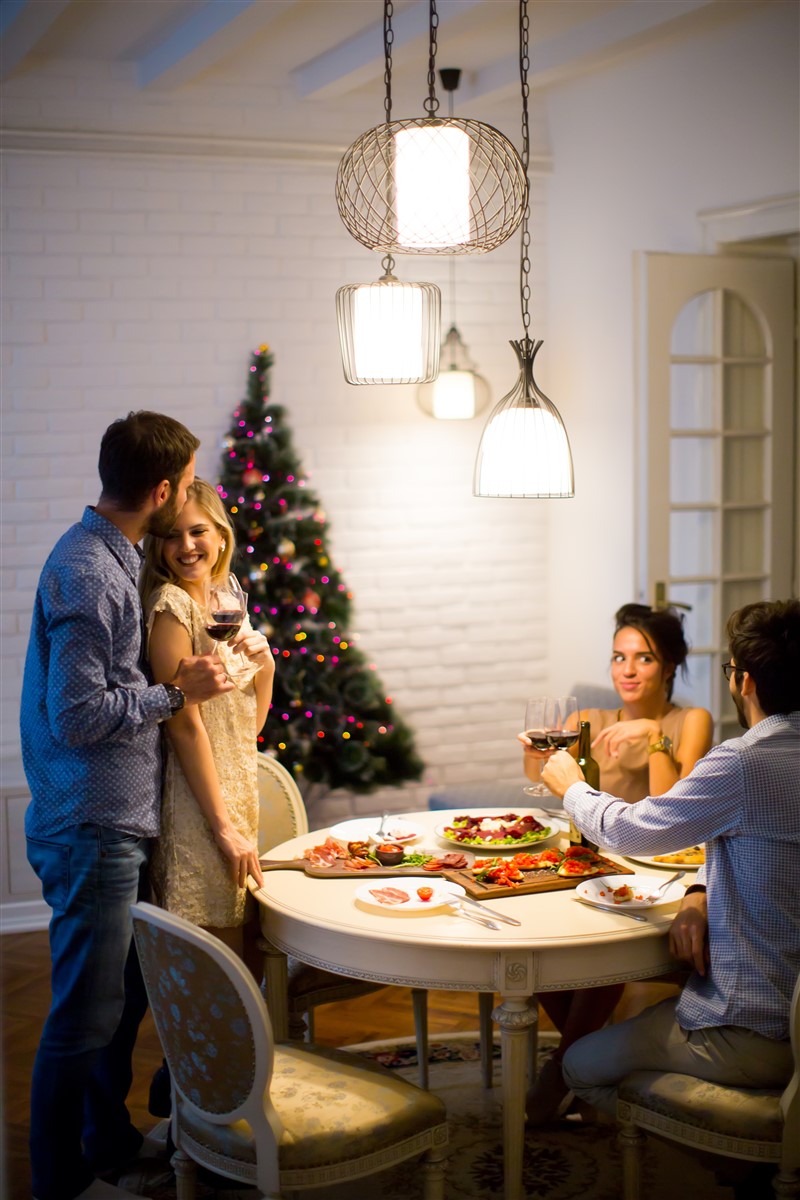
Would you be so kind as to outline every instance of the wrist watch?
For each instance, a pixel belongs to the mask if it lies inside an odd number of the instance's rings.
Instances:
[[[649,755],[658,752],[664,752],[672,756],[673,743],[671,739],[666,735],[662,733],[656,741],[648,745],[647,749]]]
[[[170,706],[171,714],[175,714],[185,706],[186,698],[184,693],[177,685],[170,683],[165,683],[161,686],[165,688]]]

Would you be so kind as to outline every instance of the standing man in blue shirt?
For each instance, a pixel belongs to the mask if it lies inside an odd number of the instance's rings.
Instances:
[[[185,705],[207,700],[233,688],[215,655],[184,659],[171,683],[152,686],[145,665],[144,627],[137,587],[141,553],[136,545],[146,532],[167,535],[185,502],[199,442],[181,423],[161,414],[138,411],[112,423],[102,438],[99,461],[102,496],[59,540],[43,568],[36,596],[21,699],[22,755],[32,798],[25,816],[29,860],[42,883],[44,897],[51,909],[52,1002],[33,1069],[30,1140],[33,1192],[36,1200],[107,1200],[131,1194],[95,1177],[136,1157],[143,1137],[132,1125],[125,1102],[132,1076],[131,1054],[147,1003],[133,943],[129,907],[144,890],[150,840],[158,834],[161,792],[160,724]]]
[[[615,1116],[618,1081],[634,1069],[672,1071],[731,1086],[758,1088],[786,1086],[793,1070],[789,1031],[790,1002],[800,966],[800,600],[748,604],[729,618],[727,632],[731,660],[722,665],[745,735],[715,747],[666,793],[631,805],[587,786],[572,756],[557,751],[541,775],[586,837],[618,853],[633,855],[666,854],[700,842],[706,843],[706,859],[670,930],[670,952],[695,968],[680,996],[646,1009],[638,1016],[583,1037],[566,1052],[563,1064],[564,1082],[576,1095],[603,1111]],[[670,753],[669,748],[657,744],[653,752]]]

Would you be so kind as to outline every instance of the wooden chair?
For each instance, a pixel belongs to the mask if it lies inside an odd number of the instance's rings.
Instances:
[[[423,1155],[423,1200],[444,1199],[444,1163],[448,1139],[445,1109],[440,1099],[376,1065],[341,1051],[290,1043],[276,1046],[264,999],[241,960],[216,938],[179,917],[144,902],[131,907],[134,931],[150,1006],[172,1077],[172,1135],[176,1150],[173,1160],[178,1200],[196,1200],[196,1164],[237,1182],[256,1186],[264,1200],[278,1200],[288,1192],[359,1179]]]
[[[793,993],[790,1024],[795,1073],[785,1089],[747,1089],[710,1083],[679,1073],[644,1071],[633,1072],[619,1083],[617,1115],[621,1125],[624,1200],[639,1200],[641,1179],[641,1153],[645,1139],[642,1130],[649,1130],[660,1137],[710,1153],[758,1163],[779,1164],[772,1186],[778,1198],[800,1197],[800,978]]]
[[[384,985],[336,974],[289,957],[288,1026],[290,1037],[314,1041],[314,1009],[320,1005],[355,998],[381,989]],[[262,855],[275,846],[295,836],[308,832],[308,820],[302,797],[291,774],[274,758],[260,753],[258,760],[260,810],[259,815],[259,851]],[[420,1086],[428,1088],[428,1043],[427,990],[414,987],[412,997]],[[493,1066],[492,1056],[493,1034],[491,1015],[494,997],[489,993],[480,993],[481,1070],[484,1086],[491,1087]]]

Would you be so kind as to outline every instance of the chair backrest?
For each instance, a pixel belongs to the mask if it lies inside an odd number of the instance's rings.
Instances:
[[[259,854],[263,854],[275,846],[308,831],[308,821],[305,806],[297,785],[289,772],[275,759],[263,753],[258,753],[259,822],[258,843]]]
[[[142,901],[131,907],[135,940],[152,1014],[179,1100],[205,1119],[219,1124],[242,1118],[263,1129],[266,1121],[279,1137],[281,1125],[268,1100],[267,1093],[272,1072],[274,1047],[271,1025],[263,998],[241,960],[217,938],[179,917]]]
[[[800,975],[798,977],[793,994],[790,1018],[790,1034],[794,1064],[793,1075],[781,1098],[781,1109],[783,1114],[785,1135],[783,1141],[782,1167],[796,1170],[800,1169]]]

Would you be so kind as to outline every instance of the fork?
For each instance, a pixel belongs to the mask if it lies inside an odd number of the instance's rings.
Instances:
[[[382,816],[380,824],[376,832],[376,836],[381,837],[385,834],[385,828],[386,824],[390,817],[390,812],[384,812]]]
[[[684,877],[686,872],[682,870],[676,872],[667,878],[663,883],[659,885],[657,889],[649,894],[646,898],[647,901],[654,901],[660,898],[668,886]]]

